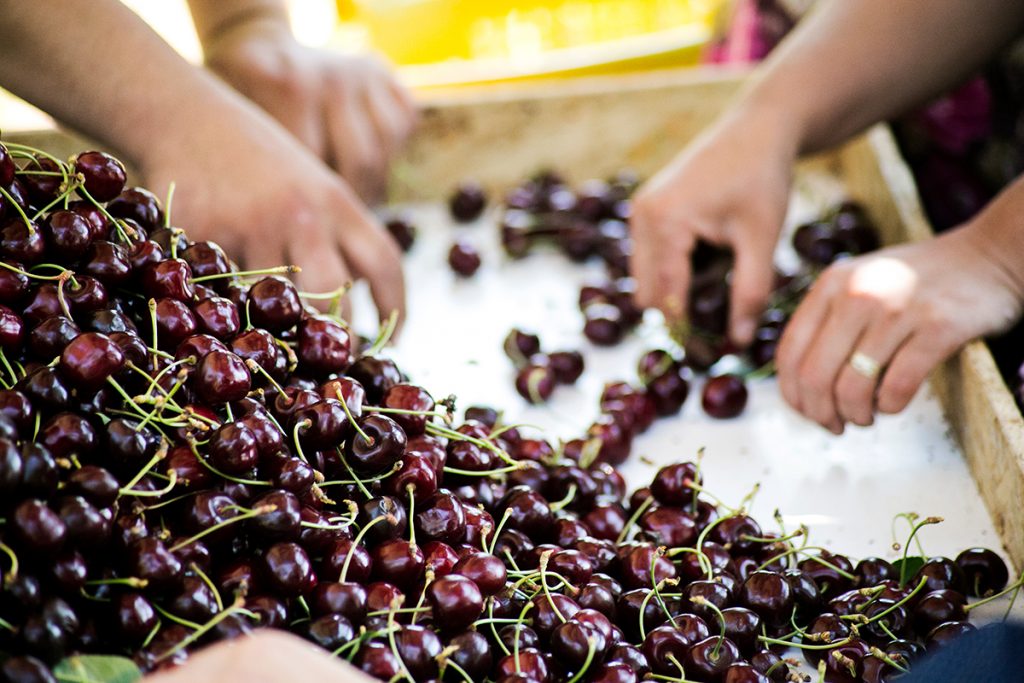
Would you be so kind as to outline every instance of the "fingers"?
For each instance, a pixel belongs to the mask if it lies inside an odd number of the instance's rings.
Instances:
[[[879,412],[889,414],[898,413],[908,405],[933,368],[951,355],[959,346],[933,334],[928,334],[923,328],[911,336],[896,352],[884,373],[878,390],[877,403]]]
[[[294,277],[299,290],[317,293],[328,293],[352,282],[352,276],[327,225],[322,222],[323,218],[319,216],[315,218],[311,215],[299,217],[293,231],[295,238],[291,241],[290,252],[290,262],[302,270]],[[347,296],[342,302],[342,316],[347,319],[351,319],[351,311]]]
[[[397,154],[411,133],[414,121],[414,117],[406,107],[396,97],[395,89],[382,82],[374,82],[367,87],[365,93],[366,105],[375,128],[381,145],[387,158],[391,159]]]
[[[685,316],[685,304],[690,285],[691,269],[690,256],[695,240],[692,234],[681,225],[674,225],[653,205],[658,200],[640,196],[631,223],[632,232],[634,236],[634,253],[632,257],[631,271],[637,279],[637,303],[644,308],[654,307],[662,311],[670,325],[680,322]]]
[[[827,272],[815,283],[786,326],[776,354],[776,366],[780,391],[787,402],[800,413],[802,404],[798,378],[802,362],[826,316],[833,296],[838,288]]]
[[[774,244],[762,239],[748,239],[748,241],[737,240],[734,245],[735,261],[732,277],[729,331],[733,342],[742,348],[746,347],[753,339],[758,319],[763,312],[771,292],[774,278],[773,261]],[[765,233],[746,231],[747,235],[761,235]]]
[[[363,106],[362,99],[352,87],[339,82],[336,87],[330,88],[325,94],[327,101],[325,113],[330,152],[335,166],[361,198],[370,203],[377,203],[385,197],[387,163],[375,127]]]
[[[859,426],[870,426],[874,420],[876,393],[881,377],[870,378],[858,372],[847,361],[842,368],[835,386],[836,405],[840,417]],[[897,351],[907,340],[911,330],[905,318],[883,314],[875,316],[854,348],[854,353],[861,353],[878,363],[880,367],[886,367]]]

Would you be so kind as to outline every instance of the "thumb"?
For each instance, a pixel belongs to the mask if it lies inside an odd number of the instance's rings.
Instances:
[[[748,346],[753,339],[758,319],[763,312],[771,292],[774,279],[773,261],[774,245],[771,241],[763,238],[756,238],[734,246],[735,264],[731,279],[730,316],[729,325],[730,337],[733,342],[742,348]],[[751,236],[757,233],[747,232]]]

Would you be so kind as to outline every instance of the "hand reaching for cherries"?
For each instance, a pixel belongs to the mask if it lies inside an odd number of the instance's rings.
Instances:
[[[864,427],[873,423],[874,412],[897,413],[905,408],[932,369],[971,339],[1008,328],[1020,314],[1024,292],[1019,273],[1005,263],[1006,255],[989,228],[1006,203],[997,201],[993,208],[982,213],[973,223],[924,243],[901,246],[836,263],[822,274],[786,328],[776,357],[780,388],[787,401],[800,412],[838,435],[847,421]]]
[[[286,18],[260,15],[250,20],[234,23],[203,43],[207,66],[237,90],[265,110],[317,155],[338,171],[366,202],[378,202],[384,199],[389,163],[411,132],[416,119],[416,108],[411,96],[397,81],[383,60],[369,55],[345,55],[309,48],[298,43],[288,28]]]

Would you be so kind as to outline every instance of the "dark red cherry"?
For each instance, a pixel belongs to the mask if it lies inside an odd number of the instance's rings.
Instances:
[[[449,209],[452,216],[458,222],[467,223],[475,220],[482,214],[487,202],[486,192],[478,183],[471,181],[465,181],[459,185],[449,199]]]
[[[981,597],[998,592],[1006,586],[1009,578],[1006,564],[1000,556],[991,550],[978,547],[964,550],[957,557],[955,561],[964,576],[964,584],[970,595],[977,597]]]
[[[371,553],[374,578],[390,583],[407,590],[422,577],[425,566],[425,558],[422,549],[406,540],[398,539],[385,541],[374,548]]]
[[[791,586],[786,576],[780,573],[768,571],[754,571],[744,582],[740,592],[740,600],[743,605],[755,612],[769,624],[778,624],[788,621],[792,614],[794,599]]]
[[[700,681],[719,681],[730,666],[741,659],[738,647],[727,638],[720,636],[711,636],[694,644],[687,653],[684,666],[688,676]]]
[[[957,564],[948,558],[940,557],[934,557],[927,560],[920,568],[913,578],[908,582],[908,586],[915,586],[923,580],[925,581],[925,590],[931,591],[935,590],[950,589],[963,593],[966,587],[963,572]]]
[[[51,158],[40,155],[36,155],[28,161],[16,178],[22,183],[33,205],[43,207],[57,198],[64,180],[64,171],[61,166]]]
[[[176,299],[164,298],[156,301],[155,313],[159,345],[165,349],[173,349],[187,337],[195,333],[197,329],[197,324],[194,316],[186,304]]]
[[[347,329],[336,321],[325,316],[308,316],[299,323],[297,353],[302,369],[313,374],[341,373],[352,361],[352,350],[351,337]]]
[[[214,350],[207,354],[199,363],[193,378],[194,387],[200,399],[207,403],[218,404],[240,400],[246,396],[251,387],[251,379],[249,371],[240,357],[231,352]]]
[[[404,411],[410,411],[414,414],[395,413],[390,416],[402,427],[408,437],[414,437],[423,435],[429,416],[415,413],[428,413],[434,409],[434,401],[430,394],[423,388],[412,384],[400,383],[393,386],[386,391],[382,399],[381,405],[386,408]]]
[[[106,209],[113,216],[121,218],[132,219],[148,230],[152,230],[162,225],[164,221],[164,215],[158,198],[148,190],[138,187],[134,187],[126,189],[108,203]]]
[[[374,405],[379,405],[386,391],[396,384],[403,382],[405,379],[395,363],[389,359],[371,356],[361,356],[347,369],[346,374],[361,384],[365,391],[367,401]]]
[[[707,638],[709,633],[707,625],[700,619],[692,615],[684,615],[677,619],[675,624],[666,624],[649,630],[642,644],[642,652],[653,672],[663,675],[679,677],[683,675],[682,669],[688,652],[695,644]]]
[[[682,510],[668,507],[657,507],[643,514],[639,521],[640,526],[655,543],[669,547],[679,547],[690,546],[696,540],[697,534],[696,524],[691,516]]]
[[[427,588],[427,597],[432,608],[436,626],[449,632],[458,632],[470,626],[482,613],[484,601],[480,588],[470,579],[457,573],[434,580]]]
[[[46,252],[46,241],[40,227],[31,222],[31,230],[20,217],[8,220],[0,230],[0,253],[6,258],[29,266],[38,263]]]
[[[192,309],[199,331],[203,332],[223,341],[232,337],[239,331],[240,323],[238,310],[230,300],[220,297],[212,297],[201,300]]]
[[[305,550],[297,544],[290,542],[283,542],[271,546],[262,557],[262,562],[264,574],[274,591],[286,597],[293,597],[307,593],[315,586],[316,578],[313,572],[310,560]]]
[[[193,274],[189,265],[185,260],[178,258],[169,258],[146,266],[142,271],[142,282],[143,290],[147,297],[159,299],[168,298],[184,302],[191,302],[196,295],[192,281]]]
[[[91,242],[92,233],[90,223],[81,215],[71,211],[60,210],[51,213],[43,224],[44,231],[47,239],[47,250],[62,262],[75,262],[84,256]]]
[[[433,630],[420,626],[410,625],[401,627],[394,637],[399,656],[410,674],[417,680],[427,680],[436,677],[438,670],[438,664],[437,659],[442,650],[442,642]]]
[[[528,333],[514,327],[508,334],[504,341],[504,350],[506,354],[517,367],[523,365],[533,356],[540,353],[541,349],[540,339],[536,334]]]
[[[302,312],[302,305],[294,285],[285,278],[273,276],[264,278],[250,287],[248,294],[248,308],[251,324],[274,332],[278,332],[291,328],[299,322]]]
[[[406,447],[407,439],[404,432],[397,422],[388,417],[378,414],[371,414],[358,419],[357,424],[362,434],[357,432],[345,443],[344,452],[346,461],[358,474],[369,475],[378,474],[391,468],[401,459]]]
[[[594,344],[602,346],[610,346],[619,343],[625,334],[626,326],[620,309],[611,304],[598,301],[587,304],[584,310],[584,335]]]
[[[478,270],[482,263],[480,255],[477,249],[470,243],[463,239],[458,239],[451,247],[448,254],[448,263],[451,269],[458,275],[464,277],[471,277]]]
[[[17,168],[13,158],[8,149],[5,145],[0,144],[0,184],[6,188],[14,181]]]
[[[707,379],[702,392],[702,407],[709,416],[719,419],[726,419],[735,417],[742,413],[746,405],[748,393],[745,385],[742,379],[735,375],[721,375]]]
[[[417,230],[407,217],[401,216],[396,216],[385,221],[385,227],[389,233],[399,245],[403,252],[408,252],[411,248],[415,241]]]
[[[570,385],[575,383],[583,373],[584,369],[584,359],[581,353],[577,351],[558,351],[549,354],[548,359],[555,379],[558,383]]]
[[[92,198],[99,202],[107,202],[116,198],[123,191],[126,180],[126,172],[122,163],[111,155],[97,151],[88,151],[80,154],[75,159],[74,168],[84,179],[84,188]]]
[[[120,371],[124,365],[125,359],[120,347],[107,336],[99,333],[87,332],[77,336],[65,347],[62,353],[59,366],[62,374],[72,383],[81,389],[92,390],[98,389],[113,375]]]

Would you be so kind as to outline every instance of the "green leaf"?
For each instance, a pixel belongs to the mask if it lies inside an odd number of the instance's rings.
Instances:
[[[125,657],[115,656],[84,655],[65,658],[54,667],[53,673],[60,683],[134,683],[142,678],[142,673],[133,661]]]
[[[907,581],[914,577],[920,569],[926,563],[926,558],[921,556],[910,556],[898,559],[892,563],[898,577],[900,577],[900,583],[901,587],[905,585]]]

